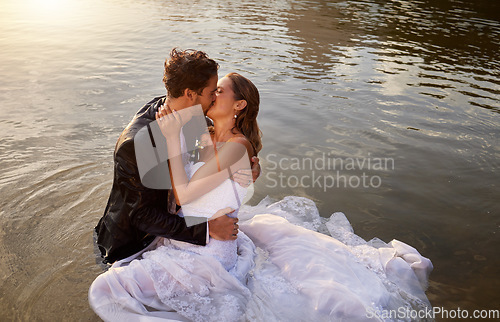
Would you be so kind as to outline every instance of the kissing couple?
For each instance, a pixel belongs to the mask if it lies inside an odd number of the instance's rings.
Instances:
[[[174,48],[165,62],[164,82],[168,95],[155,98],[140,109],[119,137],[114,154],[114,181],[106,209],[95,230],[96,242],[107,270],[96,278],[89,289],[89,302],[93,310],[105,321],[258,321],[309,320],[328,321],[341,319],[380,320],[379,311],[405,307],[424,308],[430,306],[424,291],[433,264],[412,247],[396,240],[379,248],[353,237],[357,244],[289,223],[283,210],[249,216],[240,223],[238,211],[251,194],[252,184],[260,175],[258,154],[262,147],[260,130],[257,123],[260,101],[259,90],[248,78],[233,72],[218,80],[218,64],[201,51],[189,50],[182,51]]]

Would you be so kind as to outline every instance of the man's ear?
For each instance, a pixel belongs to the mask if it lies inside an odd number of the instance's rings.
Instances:
[[[247,101],[245,100],[240,100],[236,102],[236,104],[235,109],[238,110],[243,110],[247,105]]]
[[[194,91],[188,88],[187,87],[184,91],[184,96],[190,100],[190,101],[194,101],[196,99],[197,93]]]

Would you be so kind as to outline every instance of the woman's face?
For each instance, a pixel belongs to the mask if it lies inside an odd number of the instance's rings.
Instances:
[[[214,120],[218,118],[229,117],[234,117],[235,111],[235,106],[236,102],[234,93],[232,89],[232,83],[231,79],[227,77],[224,77],[219,80],[217,84],[216,99],[214,105],[207,111],[207,116]]]

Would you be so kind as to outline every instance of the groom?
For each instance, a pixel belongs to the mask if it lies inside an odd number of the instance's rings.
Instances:
[[[161,108],[167,98],[163,96],[154,99],[140,109],[118,139],[114,154],[114,178],[111,193],[103,216],[95,228],[97,243],[105,264],[111,264],[116,261],[130,256],[146,248],[158,236],[174,239],[200,245],[206,245],[209,237],[221,240],[235,239],[238,231],[237,219],[225,215],[233,211],[229,208],[218,210],[214,219],[196,225],[186,226],[186,219],[177,215],[178,208],[175,203],[174,192],[170,189],[152,189],[144,186],[140,177],[135,152],[134,139],[139,130],[155,120],[155,115]],[[170,54],[170,58],[165,62],[164,83],[168,94],[169,104],[177,111],[200,103],[205,114],[215,101],[218,76],[217,77],[218,64],[203,52],[191,50],[179,51],[174,48]],[[260,175],[259,159],[254,156],[252,170],[253,181]],[[248,181],[242,173],[240,182]]]

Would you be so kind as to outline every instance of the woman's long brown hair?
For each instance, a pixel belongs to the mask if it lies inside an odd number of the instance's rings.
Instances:
[[[246,107],[238,113],[235,124],[235,128],[239,130],[250,142],[254,150],[254,151],[256,157],[258,153],[262,148],[262,143],[261,141],[262,133],[257,124],[257,116],[259,111],[260,97],[259,92],[255,85],[248,79],[237,73],[230,73],[225,76],[231,79],[232,83],[232,88],[236,100],[245,100],[247,103]]]

